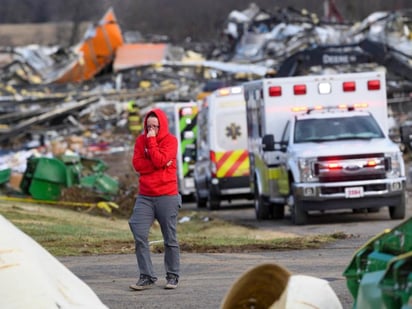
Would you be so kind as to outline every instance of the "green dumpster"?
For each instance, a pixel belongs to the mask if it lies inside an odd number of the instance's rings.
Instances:
[[[412,277],[410,274],[412,267],[412,217],[392,229],[385,230],[371,239],[359,249],[355,253],[351,261],[343,274],[346,278],[347,282],[347,286],[354,300],[354,308],[364,309],[371,308],[412,308]]]
[[[31,195],[33,199],[42,200],[60,200],[62,189],[73,186],[80,186],[91,190],[98,194],[105,199],[110,200],[119,192],[119,182],[103,172],[109,167],[102,160],[96,159],[86,158],[78,156],[63,156],[58,158],[36,157],[29,158],[27,161],[27,167],[20,186],[24,194]]]
[[[412,252],[408,252],[393,259],[389,264],[382,278],[379,283],[379,286],[382,292],[382,297],[386,308],[412,308]]]
[[[12,168],[5,168],[7,169],[0,170],[0,185],[2,185],[8,183],[10,179],[12,170],[10,169]]]
[[[59,200],[61,193],[61,189],[67,186],[67,172],[65,164],[57,158],[37,157],[33,157],[28,159],[27,163],[27,167],[22,180],[20,187],[25,194],[31,195],[33,199],[44,200]]]

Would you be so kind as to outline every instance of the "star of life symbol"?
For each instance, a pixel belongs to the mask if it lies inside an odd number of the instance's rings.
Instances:
[[[226,127],[226,136],[232,139],[232,140],[236,140],[237,138],[241,136],[241,127],[238,125],[234,123],[231,123],[230,125]]]

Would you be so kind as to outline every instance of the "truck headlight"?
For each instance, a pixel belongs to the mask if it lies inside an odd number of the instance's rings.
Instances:
[[[298,165],[302,183],[303,182],[316,182],[319,180],[317,176],[314,171],[314,167],[316,160],[316,158],[299,158],[298,161]]]
[[[387,164],[386,173],[388,178],[395,178],[404,176],[404,163],[401,152],[392,152],[390,153],[385,153],[385,157]]]

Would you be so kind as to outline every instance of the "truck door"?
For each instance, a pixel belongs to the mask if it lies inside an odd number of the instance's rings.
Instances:
[[[180,144],[179,159],[180,164],[179,169],[179,179],[181,191],[184,195],[192,193],[194,190],[194,184],[193,177],[194,165],[196,161],[196,148],[197,124],[197,120],[198,110],[197,106],[194,102],[193,104],[186,104],[178,107],[178,114],[179,120],[177,124]]]
[[[232,101],[229,103],[234,105],[230,107],[227,101],[225,104],[225,108],[220,107],[216,117],[216,132],[215,130],[217,146],[215,154],[216,172],[216,177],[219,178],[243,176],[249,175],[249,158],[247,148],[247,134],[246,113],[245,104],[242,98],[241,98],[236,101]]]
[[[287,150],[287,146],[289,143],[291,131],[290,128],[290,122],[288,121],[285,126],[285,129],[280,140],[279,149],[280,149],[279,154],[279,160],[280,164],[279,167],[278,184],[279,194],[284,196],[288,195],[290,190],[289,186],[290,182],[289,177],[289,170],[287,164],[287,158],[286,154]]]

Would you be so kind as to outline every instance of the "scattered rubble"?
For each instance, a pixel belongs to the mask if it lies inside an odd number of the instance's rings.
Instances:
[[[375,12],[362,21],[346,22],[335,8],[331,7],[330,15],[323,19],[308,11],[289,8],[279,8],[269,12],[252,3],[244,10],[235,10],[230,13],[222,30],[224,37],[221,42],[199,42],[178,46],[162,41],[148,42],[120,28],[113,9],[108,10],[101,20],[87,30],[82,41],[71,48],[32,45],[12,48],[0,47],[0,143],[1,147],[0,170],[11,168],[15,189],[19,186],[16,174],[24,174],[30,157],[59,157],[69,154],[98,159],[110,159],[108,173],[119,181],[119,193],[115,200],[120,204],[119,213],[126,214],[132,208],[137,181],[130,163],[130,152],[135,138],[128,129],[128,103],[133,100],[141,110],[156,101],[196,101],[218,86],[236,84],[265,76],[283,76],[371,70],[386,70],[391,115],[397,128],[410,119],[412,88],[412,9],[392,12]],[[64,200],[90,200],[89,196],[67,189],[63,195]],[[122,154],[114,162],[109,158]]]

